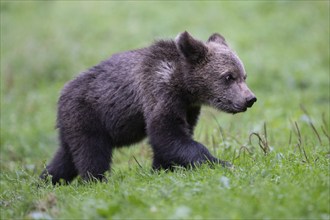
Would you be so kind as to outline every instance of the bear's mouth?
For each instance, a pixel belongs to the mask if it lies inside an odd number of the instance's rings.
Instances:
[[[245,112],[247,109],[247,107],[239,107],[234,105],[233,107],[235,108],[233,108],[234,110],[232,113],[234,114],[242,112]]]
[[[245,112],[247,110],[247,106],[243,106],[236,104],[229,100],[222,100],[219,98],[218,97],[215,101],[216,105],[217,108],[225,112],[229,113],[234,114],[242,112]]]

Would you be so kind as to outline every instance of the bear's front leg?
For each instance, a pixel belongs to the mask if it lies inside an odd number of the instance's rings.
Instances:
[[[191,135],[190,126],[186,118],[184,113],[180,114],[174,111],[166,113],[163,111],[153,115],[153,117],[149,117],[147,121],[147,128],[149,139],[153,149],[154,154],[153,169],[171,169],[172,167],[177,165],[186,167],[191,165],[194,166],[205,162],[218,163],[222,164],[223,166],[227,166],[227,162],[222,161],[212,156],[206,147],[192,139]]]

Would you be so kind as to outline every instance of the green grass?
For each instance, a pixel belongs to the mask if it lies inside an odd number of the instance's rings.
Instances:
[[[35,219],[128,218],[155,219],[256,218],[267,219],[272,218],[330,219],[330,189],[329,103],[330,99],[329,56],[329,1],[211,1],[207,2],[145,1],[108,2],[76,1],[19,2],[1,1],[1,110],[0,205],[1,219],[30,218]],[[211,169],[205,166],[192,170],[179,168],[175,171],[154,173],[150,169],[152,153],[147,140],[130,148],[124,148],[116,151],[111,172],[107,173],[108,183],[84,183],[78,179],[70,185],[55,187],[43,183],[37,178],[46,162],[50,160],[58,145],[55,127],[57,98],[65,82],[71,79],[80,72],[105,59],[115,52],[147,46],[155,39],[172,38],[187,29],[192,35],[205,40],[212,32],[220,32],[237,52],[244,63],[249,76],[248,84],[258,97],[258,102],[245,114],[229,115],[204,107],[194,138],[207,146],[214,155],[234,163],[235,169],[229,170],[218,167]],[[262,139],[261,147],[256,135],[249,136],[254,132]]]

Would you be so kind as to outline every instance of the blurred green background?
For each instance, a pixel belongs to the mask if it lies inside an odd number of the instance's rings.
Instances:
[[[239,55],[249,76],[247,82],[258,98],[256,105],[246,113],[233,116],[220,113],[207,108],[203,111],[200,122],[197,128],[195,138],[210,146],[215,142],[212,138],[218,122],[226,133],[230,134],[242,143],[247,143],[249,134],[254,131],[261,131],[264,121],[268,125],[270,140],[275,148],[285,151],[291,134],[293,120],[307,125],[310,120],[302,110],[301,105],[306,108],[314,124],[320,132],[324,121],[329,121],[329,1],[1,1],[1,157],[0,166],[2,174],[10,176],[22,167],[35,176],[40,172],[43,166],[51,157],[57,147],[57,136],[55,128],[56,112],[56,103],[61,89],[65,83],[81,72],[118,52],[147,46],[155,40],[175,38],[177,34],[186,30],[198,39],[205,40],[214,32],[219,32],[224,36],[229,44]],[[132,152],[138,152],[138,159],[150,163],[151,153],[146,141],[141,144],[143,148],[133,148]],[[115,155],[115,167],[121,164],[126,167],[131,150],[123,149],[121,154]],[[233,150],[226,155],[230,159],[234,151],[239,149],[239,143],[228,141]],[[306,131],[304,138],[314,136],[309,127],[302,127],[302,132]],[[329,151],[329,144],[325,145],[323,152]],[[224,150],[220,147],[219,154],[224,154]],[[323,127],[329,134],[329,126]],[[313,144],[318,141],[306,141]],[[2,187],[7,186],[3,180]],[[219,147],[227,145],[221,143]]]
[[[179,1],[85,1],[81,2],[71,1],[19,2],[1,1],[1,148],[2,154],[1,167],[8,166],[13,162],[39,159],[43,156],[49,156],[56,146],[56,134],[54,130],[56,113],[56,104],[59,93],[65,82],[71,79],[79,73],[107,58],[116,52],[148,46],[154,39],[173,38],[185,29],[198,39],[206,40],[214,32],[218,32],[225,36],[231,47],[237,52],[244,63],[249,76],[248,84],[258,97],[258,103],[251,112],[255,112],[261,121],[269,121],[283,114],[289,117],[299,110],[299,104],[304,104],[315,116],[329,111],[329,1],[233,1]]]

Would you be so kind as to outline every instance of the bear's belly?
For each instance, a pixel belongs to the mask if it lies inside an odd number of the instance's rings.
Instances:
[[[124,117],[119,117],[113,125],[112,123],[111,130],[110,129],[109,132],[115,147],[118,147],[130,145],[138,142],[142,140],[146,137],[146,132],[144,119],[143,114],[136,114],[123,118]]]

